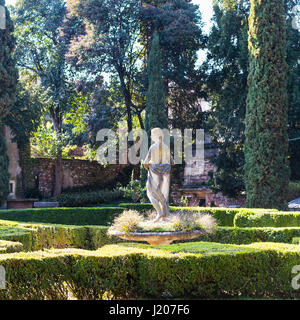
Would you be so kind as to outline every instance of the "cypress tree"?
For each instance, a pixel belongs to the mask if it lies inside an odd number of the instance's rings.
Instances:
[[[287,117],[288,108],[286,83],[287,79],[286,52],[286,32],[284,4],[282,0],[251,0],[251,9],[249,19],[249,32],[248,43],[250,64],[249,69],[247,105],[246,115],[245,146],[245,179],[248,207],[263,208],[273,208],[282,209],[286,208],[286,197],[289,179],[289,168],[287,156],[288,152]]]
[[[8,171],[9,159],[7,153],[7,146],[3,134],[3,121],[16,101],[17,70],[16,67],[15,62],[12,56],[15,46],[15,39],[12,34],[13,30],[13,24],[9,14],[9,12],[5,6],[5,0],[0,0],[0,6],[5,8],[5,28],[0,30],[0,202],[2,203],[7,197],[9,193],[9,175]]]
[[[163,129],[168,129],[168,120],[166,110],[164,87],[162,78],[161,63],[161,54],[159,40],[159,35],[157,31],[154,31],[153,38],[151,48],[148,61],[148,81],[149,81],[147,94],[146,99],[146,112],[145,127],[149,137],[152,129],[157,127]]]
[[[154,128],[168,129],[168,120],[167,116],[165,100],[164,87],[162,76],[161,51],[159,41],[159,35],[157,31],[154,31],[153,36],[151,47],[148,60],[148,89],[146,97],[146,101],[145,128],[148,136],[149,144],[150,145],[151,130]],[[141,178],[143,187],[144,185],[145,187],[147,178],[147,172],[143,167]]]
[[[2,133],[3,129],[4,128],[0,127],[0,204],[2,205],[3,203],[6,199],[10,192],[9,187],[9,180],[10,176],[8,170],[9,161],[7,153],[7,144],[5,138],[4,140],[3,131]]]
[[[15,61],[12,56],[14,49],[16,44],[15,39],[12,34],[13,30],[13,24],[8,11],[6,7],[5,6],[6,17],[6,23],[5,29],[0,29],[0,123],[9,112],[16,100],[17,71]],[[0,6],[4,7],[5,5],[5,0],[0,0]]]

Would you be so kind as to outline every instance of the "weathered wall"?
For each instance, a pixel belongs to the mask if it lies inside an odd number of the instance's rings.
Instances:
[[[207,194],[206,197],[206,206],[211,206],[213,205],[217,207],[235,207],[233,206],[240,207],[245,207],[245,197],[234,198],[230,198],[226,197],[220,193],[216,193],[218,194],[211,193],[213,194]]]
[[[130,177],[128,174],[128,167],[121,165],[109,165],[105,167],[94,161],[71,159],[64,159],[62,163],[63,167],[63,189],[75,187],[89,186],[98,184],[100,188],[115,181],[116,179],[121,182],[128,183]],[[54,177],[55,162],[53,159],[40,158],[31,160],[34,162],[33,171],[33,177],[36,181],[36,185],[44,196],[48,197],[52,195],[54,184]]]

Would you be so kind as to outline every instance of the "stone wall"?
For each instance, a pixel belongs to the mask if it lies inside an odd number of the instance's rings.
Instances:
[[[212,194],[207,194],[205,199],[206,203],[206,206],[211,206],[213,205],[217,207],[245,207],[245,197],[233,198],[229,198],[225,196],[221,193],[216,193],[218,194],[210,193]]]
[[[126,184],[129,182],[130,176],[128,173],[128,166],[124,165],[109,165],[105,167],[94,161],[71,159],[63,159],[62,163],[63,167],[63,189],[75,187],[89,186],[98,184],[100,188],[116,181],[117,180]],[[55,160],[43,158],[32,159],[34,164],[33,167],[33,179],[35,179],[35,184],[43,195],[43,196],[48,197],[52,195],[55,179],[54,181]]]

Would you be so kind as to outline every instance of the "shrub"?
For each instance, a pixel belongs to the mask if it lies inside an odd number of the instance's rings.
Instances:
[[[0,241],[0,254],[3,253],[9,253],[22,251],[23,247],[22,243],[18,242],[9,241],[1,240]]]
[[[295,199],[300,197],[300,181],[291,181],[289,184],[289,188],[287,198],[288,201],[296,200]]]
[[[78,225],[107,225],[111,223],[116,215],[122,213],[123,209],[116,207],[92,207],[88,208],[37,208],[29,209],[7,210],[0,210],[0,219],[6,220],[26,222],[53,223],[57,224]]]
[[[300,212],[256,212],[248,211],[250,212],[245,212],[237,214],[234,219],[234,226],[239,227],[300,227]]]
[[[300,291],[292,289],[291,282],[294,276],[291,271],[294,266],[299,264],[300,254],[300,249],[298,245],[294,245],[267,243],[257,243],[249,245],[227,245],[214,243],[196,242],[169,245],[165,246],[153,246],[137,244],[108,245],[96,251],[89,251],[77,249],[50,250],[28,253],[0,254],[0,264],[5,267],[7,278],[7,290],[0,290],[0,299],[66,299],[71,295],[77,299],[134,299],[139,296],[145,298],[213,298],[247,296],[252,297],[300,298]]]
[[[214,234],[210,234],[202,236],[201,239],[203,241],[208,241],[229,244],[248,244],[256,242],[266,242],[289,243],[293,243],[293,239],[300,236],[300,228],[248,228],[226,227],[219,227]]]
[[[124,195],[122,190],[114,189],[116,190],[102,190],[86,192],[82,192],[76,193],[72,192],[68,193],[63,193],[57,197],[57,201],[59,202],[60,206],[67,207],[81,207],[88,206],[97,205],[105,203],[109,203],[124,199]]]
[[[102,226],[72,226],[49,224],[50,225],[30,224],[17,224],[14,226],[0,226],[0,239],[5,240],[16,241],[22,243],[24,251],[33,251],[48,248],[62,248],[73,247],[93,250],[108,244],[123,242],[120,238],[107,235],[108,227]],[[2,224],[6,221],[0,221]]]
[[[120,190],[124,193],[123,194],[124,199],[126,199],[135,203],[139,202],[144,203],[142,202],[147,202],[148,200],[147,194],[146,187],[143,187],[141,181],[139,180],[132,180],[126,187],[122,187],[118,190]]]

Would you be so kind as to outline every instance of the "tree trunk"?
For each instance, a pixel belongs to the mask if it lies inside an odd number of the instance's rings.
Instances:
[[[61,194],[62,188],[63,171],[62,168],[62,146],[61,135],[62,131],[61,126],[62,128],[62,122],[61,118],[55,109],[51,108],[50,111],[51,116],[53,123],[56,135],[58,142],[58,149],[55,161],[55,178],[54,185],[53,196],[57,196]]]
[[[62,152],[61,147],[60,150],[58,152],[55,163],[55,182],[54,187],[53,196],[58,196],[61,194],[62,190],[62,180],[63,176],[62,163]]]

